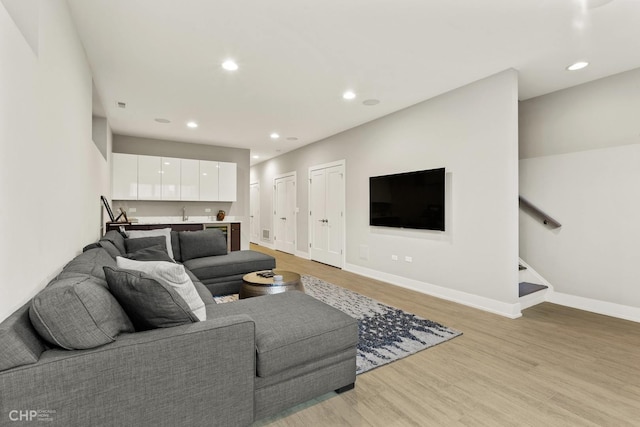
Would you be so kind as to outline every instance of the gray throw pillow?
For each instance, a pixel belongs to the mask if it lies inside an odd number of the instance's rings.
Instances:
[[[60,280],[56,279],[34,297],[29,312],[29,316],[33,326],[41,337],[48,342],[65,349],[89,349],[115,341],[115,337],[122,332],[133,332],[133,326],[122,308],[107,288],[100,283],[99,279],[86,275],[80,275],[73,277],[68,277]]]
[[[176,262],[168,256],[165,246],[163,241],[160,245],[153,246],[138,250],[135,252],[127,254],[123,257],[133,260],[142,261],[164,261],[174,263]],[[162,237],[159,239],[163,239]]]
[[[227,243],[223,232],[218,229],[209,229],[200,231],[190,231],[180,232],[180,249],[183,262],[191,259],[212,256],[223,255],[227,255]]]
[[[125,246],[128,253],[133,253],[145,248],[162,245],[164,249],[164,252],[168,254],[166,245],[166,241],[165,237],[161,236],[154,236],[152,237],[129,238],[125,239]]]
[[[110,290],[129,316],[136,330],[140,331],[161,328],[172,327],[199,321],[182,297],[168,285],[163,284],[138,271],[119,269],[105,266],[104,270]]]

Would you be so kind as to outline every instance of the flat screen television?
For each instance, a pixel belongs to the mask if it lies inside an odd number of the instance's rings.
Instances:
[[[414,229],[445,230],[445,168],[434,169],[380,176],[370,177],[370,226],[394,227]]]

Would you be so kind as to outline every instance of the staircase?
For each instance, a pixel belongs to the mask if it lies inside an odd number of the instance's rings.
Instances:
[[[519,299],[521,310],[528,308],[541,303],[547,300],[547,294],[553,290],[548,283],[538,274],[520,259],[519,268]]]

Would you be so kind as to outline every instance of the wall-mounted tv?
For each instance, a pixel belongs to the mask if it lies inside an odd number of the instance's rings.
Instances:
[[[394,227],[416,229],[445,230],[445,168],[434,169],[380,176],[370,177],[370,226]]]

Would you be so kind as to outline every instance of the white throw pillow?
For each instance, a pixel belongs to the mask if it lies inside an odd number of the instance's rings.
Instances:
[[[198,293],[192,281],[187,274],[183,265],[165,261],[138,261],[120,257],[116,257],[117,264],[118,268],[140,271],[146,274],[150,277],[174,288],[179,295],[183,298],[193,313],[202,321],[206,320],[206,310],[205,305]]]
[[[164,229],[141,230],[127,230],[126,232],[129,238],[141,238],[146,237],[165,236],[167,248],[167,252],[172,259],[175,259],[173,253],[172,249],[171,236],[171,228],[162,228]]]

